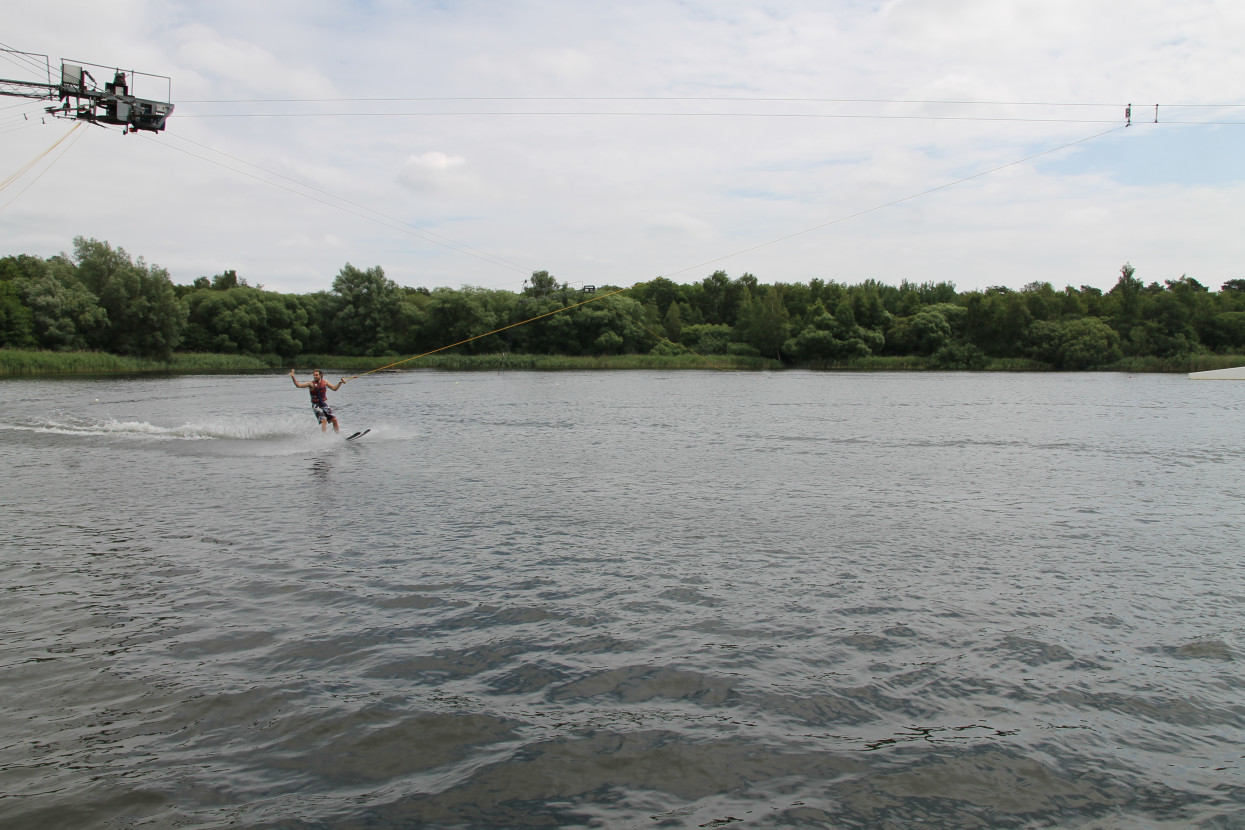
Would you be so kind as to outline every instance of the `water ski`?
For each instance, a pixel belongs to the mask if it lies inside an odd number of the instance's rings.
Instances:
[[[352,441],[365,435],[370,432],[370,428],[359,432],[355,432],[355,433],[347,437],[346,441]]]

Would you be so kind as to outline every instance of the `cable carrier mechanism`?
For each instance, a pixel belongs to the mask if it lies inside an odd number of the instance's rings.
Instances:
[[[164,130],[168,118],[175,109],[171,102],[137,97],[130,92],[138,78],[165,82],[166,98],[171,97],[171,78],[131,70],[107,69],[100,65],[62,59],[59,83],[53,83],[51,65],[45,56],[41,56],[46,67],[48,82],[40,82],[0,79],[0,95],[60,102],[45,109],[54,116],[107,125],[121,126],[128,132],[146,131],[157,132]],[[114,72],[112,80],[99,86],[87,67],[101,71],[101,77],[108,71]],[[28,60],[35,56],[17,52]]]

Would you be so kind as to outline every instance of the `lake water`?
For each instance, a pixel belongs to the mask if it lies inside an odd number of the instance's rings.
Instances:
[[[9,828],[773,828],[1245,828],[1245,562],[1243,548],[1245,383],[1104,374],[410,373],[365,375],[330,396],[345,430],[372,429],[356,443],[318,435],[306,393],[280,375],[0,380],[1,546],[0,825]]]

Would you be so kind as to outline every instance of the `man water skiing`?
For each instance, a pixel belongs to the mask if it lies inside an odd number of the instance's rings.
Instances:
[[[299,382],[295,376],[295,370],[291,369],[289,375],[291,379],[298,388],[310,388],[312,407],[323,432],[327,433],[327,426],[330,421],[336,433],[340,431],[338,421],[331,409],[327,404],[327,390],[337,391],[345,382],[345,378],[339,378],[339,382],[335,385],[328,382],[324,379],[323,374],[319,369],[313,371],[313,380],[308,382]]]

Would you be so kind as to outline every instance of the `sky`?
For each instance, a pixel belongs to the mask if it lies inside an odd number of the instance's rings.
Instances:
[[[175,284],[234,270],[251,284],[294,294],[328,290],[344,265],[379,267],[401,286],[519,289],[534,270],[574,285],[630,285],[660,276],[691,284],[718,270],[768,283],[951,282],[960,292],[1039,282],[1110,289],[1127,262],[1146,283],[1190,276],[1212,289],[1245,275],[1245,5],[1236,0],[773,0],[640,0],[618,4],[592,0],[422,1],[48,0],[8,7],[0,46],[46,58],[58,77],[61,60],[98,65],[101,83],[116,68],[139,71],[132,93],[176,104],[164,133],[135,133],[44,117],[41,101],[0,98],[0,255],[72,253],[74,236],[100,239],[168,270]],[[44,80],[25,57],[0,52],[0,79]]]

